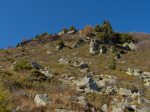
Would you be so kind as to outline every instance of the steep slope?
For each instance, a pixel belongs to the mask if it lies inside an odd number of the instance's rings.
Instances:
[[[0,103],[0,107],[2,112],[10,111],[15,110],[15,112],[62,112],[62,110],[68,112],[74,111],[77,112],[87,112],[96,111],[112,112],[121,111],[126,112],[131,111],[144,112],[148,112],[150,103],[150,85],[144,81],[149,80],[150,72],[150,51],[130,51],[122,49],[121,45],[105,44],[99,44],[107,48],[107,52],[102,54],[98,53],[92,54],[90,53],[91,43],[93,39],[97,39],[97,37],[88,37],[84,36],[77,32],[77,33],[58,35],[60,36],[46,36],[33,40],[23,43],[19,44],[17,48],[14,48],[0,51]],[[116,58],[116,51],[112,51],[115,45],[116,49],[122,50],[123,53],[119,54],[122,58]]]

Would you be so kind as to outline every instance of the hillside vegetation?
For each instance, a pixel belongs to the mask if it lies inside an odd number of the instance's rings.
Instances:
[[[77,30],[73,25],[69,29],[65,28],[57,34],[53,35],[46,33],[38,35],[30,40],[26,40],[18,44],[15,48],[11,48],[3,50],[0,50],[0,112],[149,112],[150,108],[150,38],[149,34],[135,33],[125,33],[115,32],[108,21],[104,21],[101,25],[96,25],[95,27],[89,26],[85,26],[85,28],[81,30]]]

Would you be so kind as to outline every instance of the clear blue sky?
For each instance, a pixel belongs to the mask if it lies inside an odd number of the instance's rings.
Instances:
[[[55,33],[59,31],[64,27],[68,27],[72,25],[76,27],[81,29],[86,25],[92,25],[101,24],[105,19],[111,22],[114,29],[118,31],[125,32],[145,32],[150,33],[150,0],[0,0],[0,48],[4,48],[10,46],[14,46],[24,38],[28,39],[33,37],[37,34],[44,32]]]

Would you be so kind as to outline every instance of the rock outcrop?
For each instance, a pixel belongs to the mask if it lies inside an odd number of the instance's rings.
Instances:
[[[93,54],[97,54],[99,51],[99,40],[95,39],[91,39],[90,46],[90,53]]]

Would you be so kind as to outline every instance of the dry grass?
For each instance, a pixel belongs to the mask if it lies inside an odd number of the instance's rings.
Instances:
[[[145,40],[140,42],[135,46],[137,46],[137,50],[140,51],[146,51],[150,50],[150,40]]]
[[[97,109],[101,108],[101,106],[103,106],[105,104],[109,105],[110,101],[111,101],[111,97],[109,95],[105,94],[89,93],[91,94],[87,94],[86,98],[87,96],[87,100],[89,104]]]
[[[112,54],[98,55],[91,55],[89,52],[89,44],[85,43],[86,44],[79,48],[73,49],[66,47],[60,51],[56,51],[56,47],[57,41],[44,44],[40,44],[33,47],[29,46],[23,48],[9,49],[0,51],[0,69],[4,69],[6,71],[0,72],[0,76],[1,80],[13,84],[13,82],[19,82],[23,87],[15,90],[15,92],[24,91],[32,96],[32,97],[20,96],[14,94],[6,88],[2,91],[10,93],[10,99],[12,100],[8,100],[8,103],[12,104],[12,107],[16,107],[17,105],[22,106],[22,112],[30,111],[41,112],[44,110],[53,111],[58,107],[76,111],[79,112],[83,112],[82,106],[76,104],[69,101],[67,97],[77,95],[74,89],[75,87],[65,84],[58,80],[63,74],[68,74],[77,78],[83,77],[87,74],[81,73],[79,68],[73,67],[69,65],[64,65],[58,64],[58,59],[63,57],[67,58],[72,61],[78,61],[78,59],[86,62],[90,62],[89,65],[89,70],[94,72],[95,75],[100,75],[100,74],[117,76],[118,80],[118,87],[131,88],[135,86],[140,89],[143,88],[143,82],[135,77],[127,75],[125,72],[128,68],[138,68],[144,71],[150,72],[150,52],[145,50],[137,52],[129,52],[121,56],[121,59],[117,60],[117,65],[116,70],[109,70],[108,67],[113,56]],[[17,62],[23,59],[27,60],[30,64],[32,61],[36,61],[44,67],[46,67],[55,74],[56,77],[49,82],[45,81],[46,82],[29,82],[28,77],[31,75],[31,71],[22,71],[16,72],[11,69],[12,62]],[[51,106],[48,106],[48,108],[38,107],[33,103],[33,97],[36,93],[46,93],[50,95],[51,101]],[[106,102],[103,95],[102,96],[95,94],[97,95],[89,95],[89,103],[94,106],[98,108],[103,103],[109,103],[109,95]],[[79,39],[78,34],[74,34],[72,38],[63,37],[64,41],[67,46],[71,46],[73,43]],[[147,98],[150,98],[150,91],[144,90]],[[0,87],[4,87],[3,83],[0,81]],[[50,54],[46,54],[47,51],[53,52]]]

